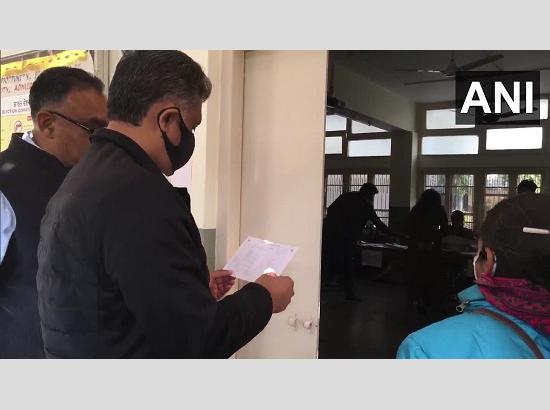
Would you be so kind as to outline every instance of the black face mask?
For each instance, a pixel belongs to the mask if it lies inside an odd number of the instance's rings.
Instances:
[[[194,151],[195,143],[195,138],[193,133],[188,129],[183,120],[180,109],[177,107],[169,107],[160,111],[157,117],[157,123],[161,132],[161,133],[168,156],[171,162],[173,172],[174,172],[184,166],[190,159]],[[162,113],[169,109],[178,109],[179,124],[181,135],[180,144],[177,146],[171,143],[165,131],[162,130],[160,126],[160,117]]]

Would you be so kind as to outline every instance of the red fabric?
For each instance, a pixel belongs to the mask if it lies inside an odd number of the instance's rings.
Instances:
[[[495,277],[488,273],[479,275],[476,282],[481,292],[489,303],[498,309],[519,319],[529,324],[539,331],[550,336],[550,291],[542,286],[536,285],[525,279]]]

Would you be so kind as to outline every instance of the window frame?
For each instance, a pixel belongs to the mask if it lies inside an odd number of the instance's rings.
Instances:
[[[350,179],[352,174],[368,174],[367,182],[374,183],[375,181],[375,175],[390,175],[390,197],[388,201],[388,224],[390,220],[389,214],[391,197],[391,170],[388,168],[329,168],[331,169],[326,168],[324,174],[324,189],[323,204],[324,214],[326,217],[327,208],[326,204],[327,194],[327,184],[329,175],[342,175],[343,179],[342,194],[350,192]],[[377,209],[380,210],[387,211],[383,209]]]
[[[456,174],[474,174],[474,229],[479,229],[485,217],[485,176],[492,173],[509,175],[510,185],[510,192],[513,194],[517,185],[516,181],[519,174],[540,174],[542,181],[541,192],[550,191],[550,119],[542,120],[540,125],[543,129],[543,135],[542,148],[538,149],[487,150],[487,130],[499,128],[530,128],[534,125],[517,126],[489,125],[476,126],[472,128],[440,129],[426,130],[426,111],[434,109],[454,109],[454,101],[437,103],[432,103],[419,105],[417,119],[418,150],[417,199],[424,188],[425,174],[446,174],[446,184],[450,184],[449,175]],[[422,138],[426,136],[442,136],[463,135],[466,133],[479,135],[479,147],[478,154],[446,155],[422,155]],[[541,94],[541,99],[550,99],[550,94]],[[445,191],[450,194],[449,188]]]
[[[342,154],[324,154],[326,158],[339,159],[358,159],[363,158],[376,159],[391,158],[391,152],[389,156],[368,156],[364,157],[360,156],[356,157],[348,157],[349,147],[349,141],[372,140],[388,139],[391,140],[392,136],[392,129],[384,132],[362,133],[352,133],[352,121],[361,122],[357,119],[346,117],[346,129],[338,131],[325,131],[324,138],[337,136],[342,137]],[[336,115],[344,116],[343,114],[339,113]]]
[[[447,214],[449,224],[451,219],[451,214],[454,210],[452,207],[453,176],[458,175],[473,175],[474,178],[473,193],[474,198],[473,203],[473,210],[472,214],[473,220],[472,228],[475,230],[478,223],[478,219],[476,209],[478,199],[477,180],[477,176],[475,172],[457,169],[452,170],[448,169],[446,170],[436,169],[432,170],[424,170],[422,173],[422,178],[421,191],[420,189],[417,196],[419,199],[421,194],[426,188],[426,175],[445,175],[445,196],[443,205]]]
[[[485,132],[483,149],[484,153],[490,155],[494,153],[507,154],[519,154],[533,152],[543,152],[545,145],[545,129],[541,120],[541,125],[537,126],[503,127],[504,126],[496,127],[494,126],[486,127]],[[533,148],[511,149],[497,149],[493,150],[487,149],[487,132],[490,130],[501,129],[504,128],[512,129],[523,128],[542,128],[542,140],[540,148]]]
[[[329,132],[325,132],[325,139],[324,144],[325,142],[324,148],[326,151],[326,138],[331,138],[337,137],[341,138],[342,142],[342,152],[340,153],[324,153],[325,156],[337,157],[341,157],[344,153],[344,142],[346,139],[344,135],[346,133],[344,133],[337,131],[331,131]]]
[[[543,130],[543,139],[541,148],[533,149],[515,149],[493,150],[487,150],[487,130],[501,128],[533,128],[533,125],[504,125],[500,124],[482,125],[475,125],[475,127],[467,128],[427,129],[426,119],[427,111],[442,109],[456,109],[454,101],[448,102],[424,104],[420,110],[422,115],[418,115],[418,145],[417,149],[420,157],[428,158],[433,157],[476,157],[476,155],[481,157],[494,158],[506,155],[517,155],[535,153],[546,153],[550,151],[550,118],[539,122]],[[466,135],[478,135],[479,139],[478,154],[459,154],[437,155],[422,155],[422,141],[424,137],[440,137]],[[548,99],[550,105],[550,94],[544,94],[539,97],[542,99]]]
[[[493,167],[491,168],[424,168],[419,174],[417,199],[425,189],[425,181],[426,175],[434,174],[441,175],[445,175],[445,208],[448,214],[449,221],[452,209],[450,209],[451,199],[452,175],[474,175],[474,192],[473,215],[474,221],[473,228],[477,231],[480,229],[486,215],[485,204],[486,174],[507,174],[509,179],[509,192],[508,196],[514,195],[517,184],[518,175],[525,174],[541,174],[541,193],[548,189],[549,184],[546,177],[545,170],[540,168],[515,168],[507,167],[499,168]]]
[[[471,157],[474,156],[479,155],[481,146],[481,138],[479,134],[475,132],[469,133],[454,133],[451,135],[446,133],[451,130],[442,130],[445,135],[441,135],[439,132],[438,135],[423,135],[419,140],[419,154],[424,157],[439,157],[450,156],[454,157],[461,156],[467,156]],[[442,138],[455,137],[460,136],[464,137],[475,136],[478,138],[478,152],[475,154],[461,153],[463,154],[423,154],[422,149],[422,145],[425,138]]]
[[[385,133],[373,133],[371,134],[358,134],[362,136],[358,138],[357,135],[352,136],[348,137],[348,140],[346,144],[346,152],[345,154],[346,158],[391,158],[391,135],[389,136]],[[349,156],[349,141],[367,141],[369,140],[390,140],[390,155],[382,155],[360,156]],[[379,135],[377,136],[383,135],[383,137],[366,137],[363,135]]]

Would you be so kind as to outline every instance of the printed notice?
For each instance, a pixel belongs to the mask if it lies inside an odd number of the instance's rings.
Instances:
[[[265,273],[274,273],[281,274],[297,252],[298,248],[286,245],[275,243],[252,237],[248,237],[225,266],[224,269],[233,271],[233,275],[237,278],[252,282]]]

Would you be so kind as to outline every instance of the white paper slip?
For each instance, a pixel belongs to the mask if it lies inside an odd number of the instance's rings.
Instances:
[[[251,282],[255,281],[259,277],[263,274],[273,272],[281,274],[297,252],[298,248],[286,245],[275,243],[252,237],[248,237],[241,245],[237,251],[224,267],[225,270],[232,270],[235,277]]]

